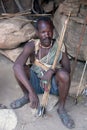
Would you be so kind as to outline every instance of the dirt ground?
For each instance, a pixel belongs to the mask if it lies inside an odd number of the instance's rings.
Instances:
[[[32,113],[30,107],[29,109],[29,104],[26,105],[19,109],[14,110],[15,113],[17,117],[17,125],[15,129],[13,130],[68,130],[61,122],[60,118],[59,117],[56,110],[58,106],[55,106],[52,110],[48,112],[47,116],[43,118],[36,118]],[[72,130],[87,130],[87,97],[80,97],[77,105],[75,105],[75,98],[74,98],[77,91],[76,90],[79,84],[82,72],[84,65],[84,63],[78,62],[71,84],[70,92],[69,93],[69,97],[67,98],[66,107],[67,110],[74,120],[76,125],[74,129]],[[0,55],[0,103],[7,105],[9,109],[9,104],[14,100],[17,98],[21,97],[23,94],[16,81],[14,77],[14,76],[12,68],[13,64],[11,61],[4,57],[5,56]],[[87,86],[87,67],[86,70],[84,77],[83,83],[83,87]]]

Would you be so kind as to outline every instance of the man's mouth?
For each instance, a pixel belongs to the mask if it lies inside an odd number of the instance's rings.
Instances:
[[[50,42],[51,40],[51,38],[46,38],[42,40],[45,42]]]

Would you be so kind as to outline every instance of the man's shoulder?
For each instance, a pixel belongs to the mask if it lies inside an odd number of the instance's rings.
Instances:
[[[26,44],[25,43],[24,50],[27,50],[32,49],[30,50],[34,49],[37,50],[39,43],[40,40],[38,39],[33,39],[29,40]]]
[[[25,47],[33,47],[35,44],[33,39],[31,40],[29,40],[25,45]]]
[[[36,45],[41,41],[38,39],[32,39],[28,41],[27,44],[28,45],[32,44]]]
[[[31,41],[31,45],[33,43],[35,48],[35,52],[36,54],[39,49],[40,39],[34,39]]]
[[[35,46],[33,41],[28,41],[25,45],[23,49],[23,51],[27,53],[30,52],[34,51]]]

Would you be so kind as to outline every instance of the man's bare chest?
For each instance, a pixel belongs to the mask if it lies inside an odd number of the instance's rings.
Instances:
[[[50,49],[46,48],[39,48],[38,52],[37,53],[36,55],[35,53],[35,58],[39,59],[39,60],[48,55]]]

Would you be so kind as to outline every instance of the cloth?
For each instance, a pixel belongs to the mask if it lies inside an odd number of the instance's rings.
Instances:
[[[30,70],[30,82],[32,86],[37,94],[41,94],[44,93],[44,89],[40,86],[40,77],[39,79],[37,75],[31,68]],[[58,95],[58,88],[55,81],[55,77],[53,76],[51,81],[51,85],[50,94],[57,95]]]
[[[49,68],[51,68],[52,64],[53,64],[56,53],[58,47],[58,43],[57,42],[59,41],[56,41],[54,42],[52,47],[48,53],[49,54],[43,57],[43,58],[38,61],[43,64]],[[41,67],[34,64],[33,64],[31,68],[36,74],[37,72],[38,77],[40,77],[40,72],[43,72],[44,71]],[[61,65],[59,63],[62,58],[62,52],[66,51],[65,50],[65,46],[63,45],[60,53],[56,67],[57,68],[61,68]],[[38,40],[39,41],[35,43],[35,53],[36,55],[39,49],[39,47],[40,41]],[[36,60],[37,60],[37,59],[36,58]]]

